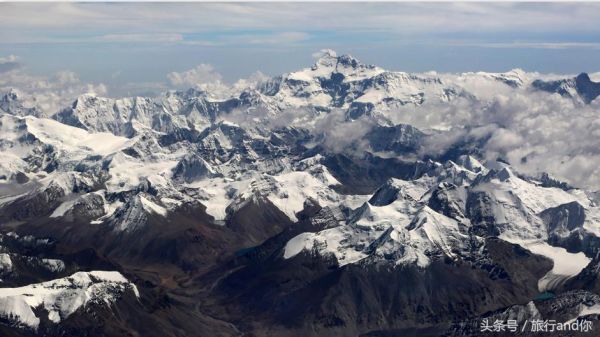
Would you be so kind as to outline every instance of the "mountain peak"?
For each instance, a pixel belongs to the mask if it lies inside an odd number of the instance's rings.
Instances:
[[[510,179],[515,176],[511,169],[509,167],[505,167],[497,173],[497,177],[502,181],[506,181]]]
[[[457,160],[457,164],[461,165],[462,166],[471,171],[476,173],[484,171],[485,169],[484,165],[475,158],[470,155],[461,155]]]
[[[578,75],[575,79],[576,89],[580,96],[583,98],[584,102],[588,104],[595,100],[600,94],[600,83],[592,81],[587,73],[583,72]]]
[[[537,80],[532,83],[533,87],[540,90],[557,93],[565,97],[580,99],[583,103],[588,104],[595,100],[600,94],[600,82],[596,82],[592,81],[588,74],[584,72],[582,72],[574,78],[561,79],[552,81]]]
[[[576,77],[576,81],[579,82],[592,82],[588,74],[584,72],[582,72]]]
[[[318,59],[313,67],[313,71],[320,68],[334,68],[341,65],[345,67],[356,68],[362,65],[357,59],[348,54],[338,55],[337,52],[331,49],[324,49],[319,52],[312,55],[319,58]]]
[[[21,96],[19,90],[18,92],[15,88],[11,88],[5,93],[4,97],[9,98],[13,100],[15,100],[19,98]]]
[[[75,108],[85,106],[92,103],[98,98],[95,94],[91,93],[85,93],[80,95],[75,99],[75,100],[72,105],[74,109]]]
[[[10,88],[9,90],[0,95],[0,111],[19,116],[25,116],[30,115],[38,117],[44,117],[46,116],[39,108],[35,103],[35,99],[32,100],[22,94],[22,92],[14,88]]]
[[[9,90],[2,93],[0,93],[0,107],[1,109],[2,105],[13,104],[22,105],[24,98],[23,93],[18,90],[14,88],[10,88]]]
[[[329,64],[327,63],[333,60],[337,60],[337,52],[331,49],[323,49],[318,52],[314,53],[313,56],[317,59],[316,63],[317,65],[322,64]]]

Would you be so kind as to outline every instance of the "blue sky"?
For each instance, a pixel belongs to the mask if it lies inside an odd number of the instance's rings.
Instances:
[[[20,3],[0,3],[0,59],[13,60],[7,65],[0,65],[0,72],[17,67],[28,74],[39,76],[50,76],[60,71],[74,71],[83,82],[105,83],[113,95],[131,94],[164,89],[170,85],[166,75],[172,72],[182,72],[202,64],[210,64],[226,83],[249,76],[256,71],[273,75],[309,66],[314,52],[328,47],[340,53],[350,53],[364,62],[395,70],[417,72],[433,70],[445,72],[479,71],[504,71],[519,67],[529,71],[560,73],[600,72],[600,4],[596,3],[219,3]]]

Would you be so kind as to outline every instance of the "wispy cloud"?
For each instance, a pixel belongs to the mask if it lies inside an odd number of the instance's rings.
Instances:
[[[128,39],[134,42],[153,36],[159,37],[158,42],[171,42],[179,36],[204,32],[268,32],[271,36],[257,36],[244,40],[250,44],[272,44],[281,41],[302,41],[313,31],[356,31],[392,34],[403,37],[480,32],[512,32],[522,34],[544,32],[588,32],[600,33],[600,26],[596,23],[600,13],[600,3],[467,3],[246,3],[146,3],[142,5],[133,3],[0,3],[0,42],[9,43],[78,40],[82,37],[99,36],[109,36],[104,42],[113,42],[117,39]],[[211,39],[196,42],[215,43]]]
[[[250,34],[243,32],[229,32],[226,34],[215,34],[209,38],[211,39],[205,38],[199,39],[191,37],[183,39],[179,42],[186,45],[213,46],[228,46],[251,45],[286,45],[309,40],[311,36],[310,34],[303,32],[259,32]]]
[[[20,67],[20,63],[17,61],[18,57],[14,55],[10,55],[6,57],[0,57],[0,73],[1,73],[16,69]]]
[[[270,35],[262,36],[243,35],[239,36],[239,40],[246,40],[247,43],[252,44],[277,44],[297,42],[306,40],[309,38],[309,34],[302,32],[284,32]]]
[[[490,42],[486,43],[466,42],[454,42],[448,43],[448,45],[457,46],[481,47],[484,48],[507,48],[530,49],[564,49],[577,48],[596,49],[600,49],[600,42],[527,42],[516,41],[512,42]]]
[[[104,42],[150,42],[154,43],[167,42],[179,42],[184,40],[183,36],[181,34],[169,33],[164,34],[158,33],[156,34],[109,34],[86,40],[89,42],[99,41]]]

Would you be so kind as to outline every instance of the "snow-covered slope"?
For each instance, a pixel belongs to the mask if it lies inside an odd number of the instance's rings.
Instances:
[[[36,330],[40,323],[40,315],[47,315],[47,319],[54,323],[59,323],[81,308],[93,304],[109,306],[120,298],[124,292],[129,291],[139,297],[138,291],[135,285],[131,283],[118,272],[102,271],[93,271],[89,272],[79,272],[65,278],[17,288],[0,288],[0,317],[13,321],[17,324]],[[43,308],[44,314],[37,311],[39,307]]]
[[[525,180],[515,175],[510,168],[505,166],[499,171],[486,168],[473,157],[463,157],[459,160],[464,166],[451,162],[436,167],[419,179],[409,181],[393,180],[388,182],[375,192],[369,201],[353,211],[345,223],[316,233],[303,233],[287,242],[283,258],[291,258],[303,251],[335,256],[340,266],[365,260],[369,263],[391,262],[396,265],[415,264],[424,268],[434,259],[445,257],[455,259],[477,259],[479,252],[474,247],[483,246],[486,238],[492,235],[512,243],[518,244],[536,254],[545,256],[554,261],[555,267],[539,282],[542,291],[555,284],[558,277],[562,281],[579,273],[591,260],[582,253],[568,253],[564,248],[554,247],[547,243],[549,229],[540,215],[544,210],[572,202],[577,202],[585,205],[585,214],[595,214],[598,208],[578,190],[565,191],[555,187],[541,187],[534,181]],[[592,227],[599,228],[600,224],[596,222]],[[493,162],[489,167],[498,167]]]
[[[349,55],[338,56],[333,50],[323,50],[321,56],[312,67],[287,74],[271,80],[276,83],[268,87],[276,87],[278,91],[268,93],[269,98],[281,109],[296,107],[314,106],[324,110],[333,107],[346,109],[348,118],[355,119],[366,113],[375,113],[383,115],[397,107],[407,105],[419,105],[427,100],[448,101],[460,94],[461,89],[449,84],[445,84],[440,78],[430,75],[420,75],[388,71],[372,65],[366,65]]]

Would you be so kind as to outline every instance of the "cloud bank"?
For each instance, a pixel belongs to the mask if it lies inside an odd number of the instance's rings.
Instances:
[[[15,90],[19,93],[19,98],[26,107],[37,107],[46,114],[50,115],[71,104],[75,98],[84,93],[88,93],[100,95],[106,95],[108,90],[106,85],[101,83],[95,84],[82,82],[76,73],[69,71],[61,71],[51,76],[37,76],[29,74],[17,61],[18,57],[12,55],[0,59],[0,93]],[[13,66],[8,67],[2,67],[8,64]]]
[[[394,122],[410,124],[425,129],[436,127],[447,130],[428,139],[426,145],[422,150],[422,156],[440,154],[457,143],[480,141],[485,159],[494,160],[500,158],[508,161],[521,172],[534,175],[544,172],[550,173],[576,186],[594,190],[600,189],[600,98],[587,105],[578,104],[571,99],[552,94],[523,89],[514,89],[500,83],[487,82],[472,86],[471,92],[479,97],[476,101],[460,98],[450,103],[426,103],[419,107],[412,107],[396,111]]]

